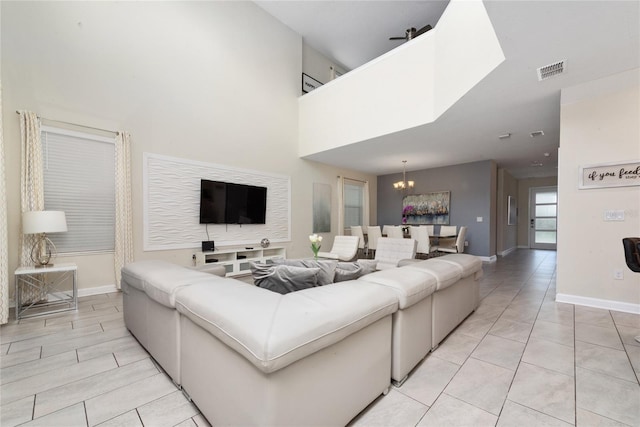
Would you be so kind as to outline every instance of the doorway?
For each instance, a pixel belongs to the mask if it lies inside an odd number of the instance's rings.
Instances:
[[[552,187],[536,187],[530,189],[530,199],[529,203],[530,209],[529,219],[530,223],[529,236],[529,245],[531,249],[545,249],[556,250],[557,244],[557,213],[558,209],[557,204],[558,199],[557,194],[557,186]]]

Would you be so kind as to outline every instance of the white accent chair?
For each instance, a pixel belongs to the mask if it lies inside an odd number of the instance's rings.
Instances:
[[[401,226],[388,226],[387,231],[387,238],[400,238],[400,239],[404,238],[404,234]]]
[[[465,243],[465,239],[467,227],[466,226],[462,226],[454,243],[450,245],[444,244],[438,245],[438,252],[455,253],[463,253],[465,248],[464,243]]]
[[[358,250],[360,237],[356,236],[335,236],[332,248],[329,252],[318,252],[318,258],[336,259],[342,261],[351,261],[356,257]]]
[[[377,245],[378,241],[382,236],[381,230],[379,226],[368,226],[368,250],[369,250],[373,251],[375,256],[375,252],[377,249]]]
[[[416,239],[409,239],[387,238],[383,237],[378,240],[378,243],[375,258],[378,261],[375,269],[380,270],[398,267],[399,262],[402,260],[415,258],[417,245]]]
[[[359,239],[358,249],[361,250],[363,254],[368,252],[367,246],[365,240],[363,231],[362,226],[351,226],[351,235],[359,237],[360,241]]]
[[[410,229],[411,238],[417,240],[417,246],[416,253],[428,257],[431,253],[435,252],[437,248],[436,246],[432,247],[430,243],[430,237],[427,226],[411,226]]]

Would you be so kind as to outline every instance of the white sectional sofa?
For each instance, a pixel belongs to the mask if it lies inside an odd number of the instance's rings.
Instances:
[[[478,281],[482,272],[482,263],[477,257],[457,254],[413,263],[409,265],[375,272],[353,280],[301,290],[282,295],[235,279],[219,277],[158,261],[146,261],[129,264],[123,268],[123,280],[125,323],[131,332],[192,399],[213,425],[344,425],[389,387],[391,381],[400,386],[409,372],[452,330],[477,307],[478,299]]]

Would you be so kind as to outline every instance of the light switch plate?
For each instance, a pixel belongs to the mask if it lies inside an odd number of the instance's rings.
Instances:
[[[477,216],[476,221],[480,223],[481,222],[483,222],[483,217],[478,217]]]
[[[604,221],[624,221],[625,217],[625,211],[623,210],[605,210],[604,213]]]

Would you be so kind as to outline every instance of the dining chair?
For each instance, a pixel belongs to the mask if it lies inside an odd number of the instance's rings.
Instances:
[[[457,237],[454,244],[450,245],[446,244],[439,244],[437,249],[439,252],[456,253],[463,253],[466,247],[464,246],[467,228],[466,226],[461,226]]]
[[[457,226],[452,226],[442,225],[440,228],[439,235],[442,236],[456,236],[457,232]]]
[[[368,238],[368,250],[373,251],[374,255],[377,248],[378,238],[379,240],[382,236],[381,230],[379,226],[368,226],[367,230]]]
[[[401,226],[388,226],[387,231],[387,237],[390,238],[404,238],[404,234]]]
[[[438,235],[437,243],[439,247],[450,248],[454,247],[456,242],[457,232],[457,226],[442,225],[439,230]]]
[[[351,235],[354,236],[358,236],[360,240],[359,239],[358,249],[363,252],[363,254],[367,252],[366,244],[365,243],[365,239],[363,231],[362,226],[351,226]]]
[[[431,253],[435,252],[437,247],[432,247],[430,243],[430,238],[427,226],[411,226],[410,228],[411,238],[417,241],[416,254],[423,255],[428,258]]]

